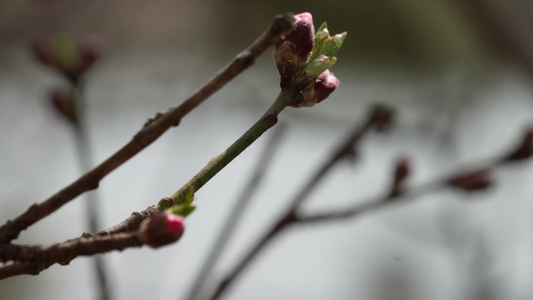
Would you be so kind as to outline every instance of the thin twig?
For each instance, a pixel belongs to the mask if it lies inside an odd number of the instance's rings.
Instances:
[[[86,111],[87,112],[82,81],[77,81],[73,87],[73,93],[76,117],[74,122],[75,136],[79,164],[82,174],[89,171],[94,165],[92,152],[87,130],[88,128]],[[95,272],[95,277],[100,297],[101,300],[108,300],[112,299],[108,275],[108,272],[106,271],[104,257],[100,256],[96,256],[92,259]],[[87,217],[89,232],[93,233],[98,231],[101,227],[99,217],[99,206],[100,200],[96,190],[86,194],[86,209],[85,216]]]
[[[277,98],[272,105],[260,119],[229,147],[219,155],[215,157],[188,182],[171,196],[174,204],[179,204],[183,202],[191,191],[194,193],[198,190],[228,164],[248,147],[266,131],[277,123],[279,113],[295,100],[296,91],[292,89],[282,89]]]
[[[177,107],[157,116],[146,123],[144,127],[135,135],[131,141],[102,163],[72,183],[41,203],[32,205],[28,210],[13,220],[7,221],[0,229],[0,244],[9,242],[17,238],[21,231],[54,212],[62,206],[86,191],[96,189],[103,178],[108,174],[148,146],[172,126],[177,126],[182,118],[209,97],[255,62],[256,58],[268,48],[279,40],[281,35],[292,27],[295,19],[291,13],[276,17],[269,27],[252,45],[242,52],[227,66],[204,86]]]
[[[235,268],[228,274],[218,287],[211,299],[218,299],[231,284],[235,281],[245,268],[253,259],[268,243],[273,238],[291,224],[298,221],[296,214],[299,207],[310,193],[332,168],[337,163],[346,158],[356,158],[356,152],[355,148],[361,140],[364,135],[372,128],[383,129],[389,125],[392,120],[392,111],[384,106],[376,106],[364,123],[355,127],[344,141],[331,156],[318,170],[302,188],[298,194],[292,199],[290,207],[275,224],[252,248],[239,262]]]
[[[222,280],[215,294],[209,299],[218,299],[237,278],[245,268],[262,249],[277,235],[292,224],[304,224],[347,219],[396,203],[401,199],[405,200],[415,198],[443,188],[454,188],[467,192],[471,192],[484,189],[490,186],[491,181],[486,181],[485,175],[490,170],[502,165],[526,160],[533,156],[533,128],[528,128],[525,133],[521,142],[511,151],[498,156],[492,159],[486,160],[473,164],[469,167],[462,167],[458,170],[448,175],[413,188],[399,190],[395,193],[387,191],[381,196],[347,208],[334,211],[309,215],[301,215],[298,210],[303,200],[298,196],[292,201],[297,205],[291,207],[278,221],[252,248],[237,264],[235,268]],[[330,158],[311,180],[316,182],[326,174],[322,170],[328,170],[326,164],[334,164],[340,160]],[[344,143],[334,154],[331,158],[342,157],[341,152],[353,150],[354,145],[350,146],[350,143]],[[352,140],[356,144],[364,131],[359,134],[357,129],[346,141]],[[306,187],[313,188],[314,185],[307,184]],[[298,195],[306,195],[303,191]],[[317,177],[318,172],[323,175]]]
[[[191,300],[195,299],[209,276],[217,261],[223,252],[245,210],[250,203],[253,194],[264,176],[273,157],[281,141],[281,136],[284,131],[285,127],[279,125],[267,143],[253,173],[238,199],[230,211],[225,224],[219,234],[200,270],[190,290],[185,299]]]
[[[517,21],[517,17],[511,10],[511,6],[506,2],[495,2],[505,5],[507,9],[502,9],[501,7],[497,7],[489,1],[485,0],[472,0],[460,1],[456,0],[458,6],[462,7],[468,15],[468,20],[473,20],[479,30],[483,31],[487,40],[498,50],[510,56],[520,65],[526,67],[530,76],[533,76],[533,57],[531,54],[531,48],[528,43],[529,34],[530,28],[520,28],[521,23]]]
[[[77,85],[73,87],[73,93],[76,115],[74,124],[76,152],[78,157],[78,161],[81,172],[86,173],[94,166],[92,152],[87,130],[88,127],[86,115],[86,105],[83,93],[83,89],[80,82],[78,81]],[[98,216],[99,216],[99,212],[98,208],[99,200],[96,192],[87,193],[86,210],[85,215],[88,219],[88,224],[89,232],[96,232],[100,228]]]

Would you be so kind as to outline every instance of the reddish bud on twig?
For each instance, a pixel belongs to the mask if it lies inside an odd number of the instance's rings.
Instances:
[[[394,122],[395,112],[393,108],[387,105],[383,104],[377,104],[374,108],[371,119],[372,123],[378,131],[383,132],[387,132],[392,126]]]
[[[334,76],[333,72],[326,70],[319,75],[314,86],[314,98],[316,99],[316,103],[319,103],[325,99],[337,88],[339,84],[339,80]]]
[[[146,244],[153,248],[158,248],[175,242],[180,239],[185,228],[185,219],[181,216],[172,214],[168,214],[165,212],[159,212],[151,217],[151,218],[142,222],[139,231],[139,238]]]
[[[410,164],[408,159],[404,157],[404,158],[399,159],[396,165],[394,177],[394,185],[398,185],[404,181],[409,175],[410,171]]]
[[[389,198],[390,197],[394,197],[398,195],[402,192],[402,186],[404,182],[408,177],[410,174],[410,163],[408,159],[409,158],[404,157],[399,159],[396,163],[395,170],[394,170],[392,186],[390,194]]]
[[[280,74],[285,75],[290,72],[290,73],[295,72],[306,63],[314,44],[314,27],[311,13],[306,13],[308,12],[295,15],[296,22],[291,30],[281,37],[281,41],[276,44],[273,55]]]
[[[35,40],[31,43],[31,50],[33,54],[38,61],[44,65],[49,66],[54,66],[57,62],[57,56],[55,46],[53,41],[49,39],[42,38]]]
[[[77,116],[75,106],[74,96],[71,92],[64,89],[55,89],[50,92],[49,96],[49,100],[57,112],[68,120],[73,123],[77,123]]]
[[[89,35],[81,40],[77,45],[78,51],[79,62],[78,63],[78,71],[81,75],[88,70],[94,63],[100,59],[103,54],[104,48],[104,43],[103,38],[97,35]]]
[[[530,158],[533,154],[533,127],[530,127],[525,133],[523,137],[522,143],[505,158],[505,161],[514,161],[526,159]]]
[[[493,182],[490,171],[491,170],[485,169],[481,170],[469,173],[460,175],[448,181],[448,184],[453,187],[461,189],[465,191],[474,191],[483,190],[491,186]]]

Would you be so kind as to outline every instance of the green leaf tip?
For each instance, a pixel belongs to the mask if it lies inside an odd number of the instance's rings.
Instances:
[[[186,217],[192,213],[196,208],[196,206],[188,204],[185,204],[181,205],[175,206],[170,209],[169,208],[169,212],[175,215],[179,215],[185,217]]]

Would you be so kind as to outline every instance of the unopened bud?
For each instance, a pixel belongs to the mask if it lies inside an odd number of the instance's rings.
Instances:
[[[409,160],[405,157],[399,159],[396,163],[393,176],[393,180],[390,192],[389,197],[390,198],[396,197],[402,193],[402,186],[404,181],[406,180],[410,173],[410,165]]]
[[[404,157],[405,158],[402,158],[397,162],[394,177],[394,184],[397,185],[404,181],[409,175],[410,171],[410,164],[408,159]]]
[[[77,117],[75,108],[74,97],[72,93],[67,90],[63,89],[55,89],[50,92],[49,96],[49,100],[57,112],[68,120],[73,123],[77,123]]]
[[[103,38],[97,35],[89,35],[80,41],[77,46],[78,50],[79,64],[78,68],[80,73],[84,73],[86,71],[103,55],[104,49],[104,43]]]
[[[319,75],[314,86],[314,95],[317,103],[319,103],[325,99],[337,88],[339,84],[339,80],[334,76],[333,72],[326,70]]]
[[[163,211],[156,214],[141,223],[139,231],[139,238],[146,244],[153,248],[158,248],[175,242],[180,239],[185,228],[185,219],[179,215],[169,214]]]
[[[313,48],[314,42],[314,29],[312,15],[308,12],[295,15],[295,23],[292,29],[281,37],[281,41],[277,43],[273,54],[278,70],[282,76],[291,76],[307,63],[308,57]]]
[[[489,187],[493,184],[493,182],[490,171],[487,169],[482,169],[484,170],[479,170],[471,173],[463,174],[452,179],[448,183],[450,186],[461,189],[465,191],[475,191],[487,189]]]
[[[389,106],[385,104],[376,104],[371,116],[371,121],[377,130],[381,132],[387,132],[390,128],[394,121],[395,113],[394,109]]]
[[[57,62],[57,56],[55,46],[53,41],[49,39],[41,38],[43,39],[38,39],[33,41],[31,45],[31,50],[34,56],[38,61],[44,65],[49,66],[54,66]]]

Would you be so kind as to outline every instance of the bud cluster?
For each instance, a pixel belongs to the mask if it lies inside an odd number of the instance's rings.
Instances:
[[[38,39],[32,43],[31,48],[33,54],[38,61],[44,65],[59,71],[63,75],[70,81],[74,83],[78,82],[81,76],[88,71],[102,55],[103,51],[103,39],[96,35],[90,35],[76,43],[65,40],[55,40],[47,38]]]
[[[308,12],[295,15],[295,23],[292,29],[281,37],[281,41],[276,46],[273,55],[277,67],[281,77],[281,89],[292,88],[298,90],[298,95],[291,105],[294,107],[310,107],[326,98],[335,90],[339,83],[338,79],[328,70],[336,61],[336,55],[345,39],[346,33],[338,34],[332,37],[329,34],[326,23],[323,23],[315,34],[311,13],[306,13]]]

